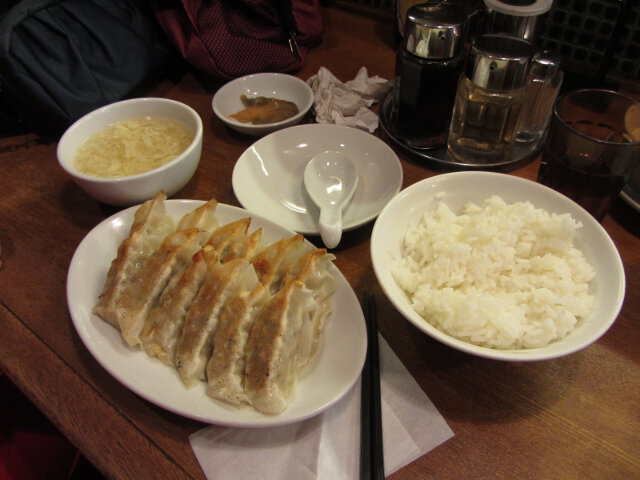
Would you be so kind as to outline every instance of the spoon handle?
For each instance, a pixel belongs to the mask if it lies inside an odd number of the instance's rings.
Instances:
[[[342,231],[342,213],[340,208],[322,208],[320,212],[319,223],[321,237],[324,243],[327,248],[335,248],[340,242]]]

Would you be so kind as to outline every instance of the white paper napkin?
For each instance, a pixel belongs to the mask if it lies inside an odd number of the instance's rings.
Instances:
[[[314,94],[314,108],[317,122],[351,126],[374,132],[378,125],[378,116],[369,109],[375,102],[379,101],[392,86],[391,82],[378,76],[369,77],[366,67],[362,66],[358,72],[355,78],[344,83],[339,80],[325,67],[321,67],[316,75],[309,78],[307,82]]]
[[[360,433],[360,386],[359,382],[344,398],[324,413],[305,421],[281,427],[250,429],[211,426],[190,435],[191,445],[208,480],[278,480],[285,478],[300,480],[353,480],[359,477]],[[441,415],[381,336],[379,337],[385,473],[389,475],[451,438],[453,433]]]

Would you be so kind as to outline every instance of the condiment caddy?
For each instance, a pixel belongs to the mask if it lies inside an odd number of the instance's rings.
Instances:
[[[396,71],[393,90],[381,103],[380,124],[388,135],[400,146],[424,158],[445,164],[479,168],[503,166],[531,158],[543,146],[552,108],[563,78],[559,57],[535,49],[542,17],[551,8],[552,0],[484,0],[484,18],[479,33],[471,27],[471,21],[478,23],[459,0],[433,0],[410,7],[407,11],[402,42],[396,57]]]

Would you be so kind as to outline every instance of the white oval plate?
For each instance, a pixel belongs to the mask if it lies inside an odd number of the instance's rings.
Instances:
[[[541,184],[504,173],[467,171],[439,175],[425,179],[406,188],[395,197],[380,214],[372,231],[371,244],[371,257],[376,276],[384,292],[401,314],[416,327],[440,342],[457,349],[480,357],[512,361],[531,361],[555,358],[575,352],[587,346],[602,336],[615,321],[623,303],[626,283],[622,261],[613,242],[605,230],[587,211],[565,196]],[[479,204],[494,193],[507,202],[530,201],[535,207],[558,213],[568,213],[583,225],[576,234],[575,244],[594,268],[597,275],[589,287],[596,298],[594,309],[588,317],[581,319],[575,329],[568,335],[543,347],[518,350],[500,350],[474,345],[455,338],[434,327],[413,310],[408,297],[396,283],[391,272],[391,267],[395,259],[400,257],[404,236],[408,226],[417,223],[425,212],[433,208],[442,200],[453,212],[460,212],[467,202]]]
[[[337,281],[333,313],[327,321],[323,346],[313,367],[299,383],[296,398],[287,410],[277,415],[265,415],[250,407],[238,408],[226,404],[207,395],[204,381],[191,390],[185,388],[176,370],[149,356],[140,349],[129,347],[122,338],[121,333],[91,312],[103,287],[107,271],[120,243],[128,234],[137,206],[122,211],[98,224],[80,243],[71,261],[67,279],[67,300],[73,323],[83,343],[99,363],[113,376],[132,391],[154,404],[180,415],[213,424],[244,427],[261,427],[281,425],[303,420],[319,414],[339,400],[356,382],[363,366],[367,347],[365,321],[358,299],[348,282],[336,267],[332,266]],[[263,228],[263,239],[267,244],[295,233],[256,215],[252,215],[240,208],[219,203],[216,213],[223,223],[252,216],[251,229]],[[167,211],[177,219],[205,202],[192,200],[167,200]]]
[[[311,124],[291,127],[275,132],[257,141],[242,154],[235,165],[232,178],[234,192],[240,203],[248,210],[263,216],[296,232],[312,235],[319,235],[318,219],[319,210],[312,201],[304,188],[303,175],[305,166],[315,154],[328,150],[336,150],[351,158],[355,164],[359,175],[359,183],[353,198],[343,214],[343,230],[348,231],[363,225],[374,219],[384,207],[398,192],[402,185],[403,173],[399,159],[390,147],[376,137],[357,128],[332,125]]]

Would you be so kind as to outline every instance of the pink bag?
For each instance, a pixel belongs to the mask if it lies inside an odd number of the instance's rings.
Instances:
[[[259,72],[287,72],[299,69],[303,64],[307,50],[315,43],[320,41],[324,30],[323,18],[319,0],[152,0],[151,4],[157,20],[168,37],[188,62],[198,69],[213,76],[228,79]]]

